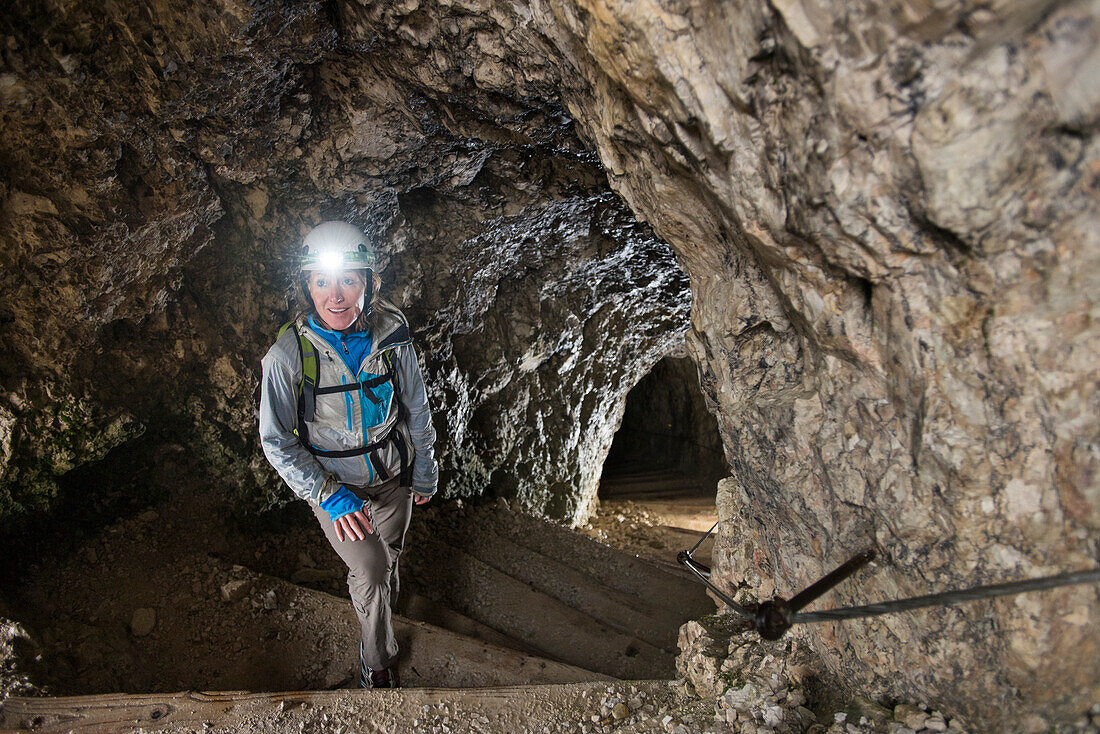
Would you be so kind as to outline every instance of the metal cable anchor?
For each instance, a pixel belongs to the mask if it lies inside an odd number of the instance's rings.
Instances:
[[[937,606],[1085,583],[1100,583],[1100,569],[1063,573],[1045,577],[981,586],[859,606],[847,607],[818,612],[798,613],[804,608],[875,558],[874,549],[864,550],[788,600],[777,596],[768,601],[739,604],[709,581],[710,569],[694,560],[691,556],[718,526],[717,521],[708,533],[689,551],[681,551],[676,559],[691,571],[720,599],[743,618],[744,627],[757,631],[763,639],[777,640],[795,624],[862,618],[933,606]]]
[[[717,527],[717,521],[704,537],[689,551],[681,551],[676,559],[689,569],[713,592],[725,603],[744,618],[746,626],[757,631],[763,639],[777,640],[798,621],[796,614],[803,608],[849,577],[873,559],[875,555],[874,550],[865,550],[788,600],[777,596],[770,600],[759,603],[739,604],[712,584],[709,580],[710,568],[694,560],[692,555]]]

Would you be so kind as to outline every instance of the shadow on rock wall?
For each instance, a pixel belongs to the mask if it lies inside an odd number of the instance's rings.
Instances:
[[[9,517],[49,508],[61,477],[133,441],[182,443],[239,510],[260,509],[289,497],[258,451],[254,417],[259,358],[297,305],[288,298],[300,236],[323,218],[347,218],[377,236],[390,261],[385,276],[387,294],[409,313],[424,360],[437,424],[445,495],[499,494],[518,498],[531,511],[583,522],[594,499],[595,481],[630,387],[683,334],[689,306],[687,284],[668,249],[624,207],[554,100],[518,100],[471,91],[460,105],[401,76],[408,71],[382,50],[341,39],[319,6],[250,9],[246,18],[219,6],[184,14],[156,6],[151,15],[86,5],[49,17],[21,4],[10,10],[5,160],[3,345],[2,480],[0,514]]]

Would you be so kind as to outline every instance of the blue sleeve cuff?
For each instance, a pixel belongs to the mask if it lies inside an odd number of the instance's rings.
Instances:
[[[325,510],[333,521],[346,515],[362,509],[365,503],[364,501],[356,496],[349,490],[345,486],[341,484],[336,492],[320,504],[321,509]]]

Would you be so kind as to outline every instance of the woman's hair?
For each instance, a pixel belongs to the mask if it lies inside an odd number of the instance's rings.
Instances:
[[[370,271],[358,269],[353,271],[363,276],[367,272],[373,273],[370,303],[370,308],[365,308],[353,326],[354,331],[374,331],[377,325],[378,311],[377,306],[380,296],[379,292],[382,284],[381,277],[377,271]],[[296,317],[314,316],[323,324],[323,320],[317,313],[310,295],[308,285],[309,276],[311,271],[302,271],[298,280],[297,296],[300,304]]]

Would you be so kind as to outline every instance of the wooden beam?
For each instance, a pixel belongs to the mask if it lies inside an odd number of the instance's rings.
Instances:
[[[269,693],[188,691],[168,694],[116,694],[67,697],[12,697],[0,704],[0,731],[28,731],[46,733],[103,734],[146,732],[261,732],[265,734],[298,734],[303,731],[388,732],[422,731],[434,722],[448,721],[450,731],[520,731],[560,725],[563,715],[580,724],[582,715],[586,722],[608,691],[643,690],[651,700],[672,697],[670,681],[599,682],[582,683],[462,689],[439,688],[273,692]]]

